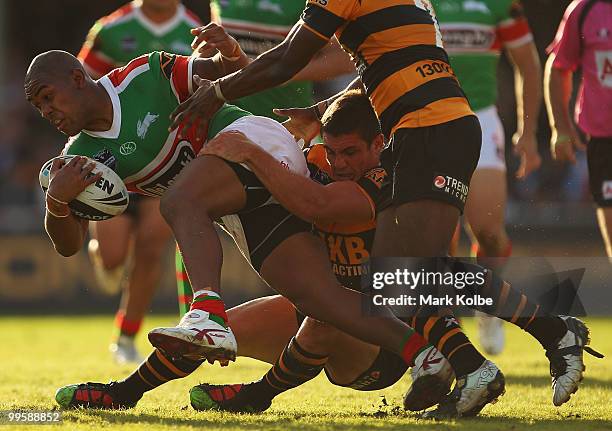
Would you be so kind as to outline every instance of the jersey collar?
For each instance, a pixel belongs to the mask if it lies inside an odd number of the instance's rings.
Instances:
[[[161,24],[156,23],[147,18],[142,11],[141,6],[139,2],[135,2],[134,9],[134,15],[141,25],[151,32],[155,36],[159,37],[163,36],[172,30],[183,20],[185,13],[185,7],[181,4],[178,5],[175,15],[167,21]]]
[[[83,130],[83,132],[93,137],[105,138],[110,139],[115,139],[119,137],[121,126],[121,106],[118,94],[108,76],[104,76],[97,81],[100,83],[107,92],[111,100],[113,111],[113,121],[110,129],[105,131],[95,131]]]

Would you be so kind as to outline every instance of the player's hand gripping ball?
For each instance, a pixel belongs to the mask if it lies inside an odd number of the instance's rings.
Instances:
[[[86,166],[92,162],[95,166],[92,171],[86,176],[90,179],[92,175],[101,174],[100,178],[96,181],[88,185],[73,199],[68,202],[71,210],[74,215],[88,220],[97,221],[105,220],[111,218],[124,212],[128,205],[129,201],[129,197],[127,189],[121,178],[110,168],[103,164],[87,157]],[[65,155],[56,157],[46,162],[41,169],[39,176],[40,185],[45,193],[49,187],[51,172],[51,168],[54,160],[61,159],[64,163],[60,170],[65,168],[75,155]]]

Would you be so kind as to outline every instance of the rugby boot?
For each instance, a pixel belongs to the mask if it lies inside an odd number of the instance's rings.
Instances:
[[[194,409],[199,411],[210,410],[219,410],[232,412],[253,413],[263,412],[271,406],[271,399],[263,399],[257,392],[249,390],[254,383],[243,384],[213,385],[204,383],[194,387],[190,391],[190,398],[191,404]]]
[[[236,340],[230,328],[221,325],[213,320],[209,319],[209,312],[196,309],[188,312],[176,327],[163,327],[152,329],[148,335],[148,339],[154,347],[158,348],[174,358],[184,358],[197,361],[206,360],[212,363],[217,360],[223,365],[227,365],[230,360],[235,361],[237,349]]]
[[[505,379],[503,374],[495,364],[489,360],[485,360],[479,368],[473,372],[463,376],[458,377],[454,389],[440,404],[436,409],[426,412],[423,416],[424,418],[442,419],[475,416],[489,403],[495,403],[505,392]]]
[[[449,393],[453,382],[455,378],[454,371],[448,361],[435,347],[431,346],[423,351],[415,358],[415,364],[410,371],[413,382],[404,397],[404,408],[411,411],[419,411],[424,410],[441,402],[445,395]]]
[[[135,407],[140,398],[132,400],[122,398],[116,389],[117,382],[112,382],[108,384],[89,382],[85,383],[68,385],[60,388],[56,391],[55,398],[56,402],[63,408],[117,409],[126,409]]]
[[[590,342],[589,335],[589,331],[585,324],[577,318],[569,316],[559,316],[565,323],[567,327],[567,332],[554,345],[554,347],[547,350],[546,355],[550,362],[550,373],[552,378],[553,404],[556,406],[560,406],[569,400],[572,394],[576,392],[583,378],[583,373],[585,369],[583,358],[583,352],[586,351],[590,354],[598,358],[603,358],[603,355],[587,346]]]

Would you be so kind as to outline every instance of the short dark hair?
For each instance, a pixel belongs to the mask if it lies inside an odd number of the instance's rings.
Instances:
[[[362,139],[370,145],[377,136],[382,133],[379,121],[369,99],[361,90],[350,90],[334,101],[327,109],[322,118],[321,133],[326,133],[334,136],[355,133]]]

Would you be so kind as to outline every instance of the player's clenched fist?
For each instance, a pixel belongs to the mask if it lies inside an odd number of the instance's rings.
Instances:
[[[223,27],[215,23],[210,23],[208,25],[192,29],[190,34],[194,35],[194,39],[191,45],[192,49],[194,49],[194,53],[204,58],[211,57],[218,52],[224,57],[230,59],[238,59],[242,53],[239,45],[237,41],[227,33]]]

